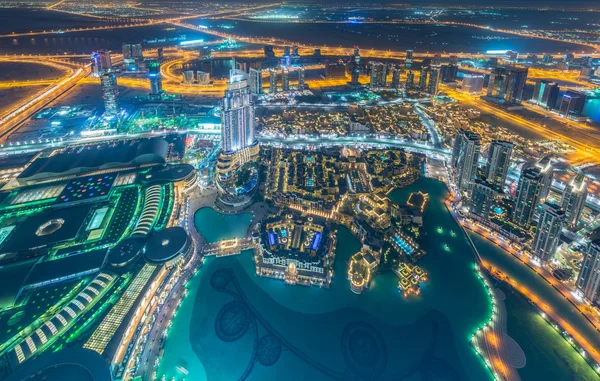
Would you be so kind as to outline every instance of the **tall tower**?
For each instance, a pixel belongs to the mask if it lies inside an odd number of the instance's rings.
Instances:
[[[528,72],[528,68],[522,68],[512,67],[508,73],[506,87],[506,91],[504,95],[504,99],[507,103],[512,104],[517,104],[521,103],[524,89],[526,84]]]
[[[555,203],[546,202],[543,205],[536,231],[532,244],[532,249],[534,256],[538,258],[540,261],[545,262],[551,259],[558,246],[565,215],[564,211]]]
[[[577,291],[587,298],[592,303],[596,303],[600,302],[600,237],[594,236],[588,246],[577,278],[576,285]]]
[[[222,150],[226,153],[234,153],[255,144],[255,136],[254,138],[255,127],[254,106],[250,90],[248,84],[248,75],[242,71],[232,69],[230,72],[230,77],[224,97],[222,108]]]
[[[487,219],[492,208],[496,198],[503,193],[502,189],[497,185],[489,182],[483,179],[475,179],[470,201],[470,208],[471,212],[483,218]]]
[[[536,208],[539,202],[543,186],[543,181],[544,177],[539,168],[535,167],[523,168],[517,187],[515,194],[515,200],[513,212],[513,221],[522,226],[528,225],[532,218]]]
[[[162,92],[163,92],[162,87],[162,81],[160,69],[161,64],[157,61],[152,61],[148,63],[148,67],[149,71],[148,75],[150,83],[150,92],[149,97],[155,99],[160,99]]]
[[[391,84],[392,88],[396,90],[400,88],[400,78],[402,70],[403,69],[401,69],[395,65],[391,68],[392,77],[392,81]]]
[[[371,62],[371,66],[370,85],[371,88],[376,88],[385,87],[386,83],[387,73],[387,65],[381,62]]]
[[[95,52],[91,54],[92,64],[92,72],[94,76],[99,77],[105,71],[112,69],[112,63],[109,51],[103,49]]]
[[[494,140],[489,146],[485,171],[485,175],[488,181],[498,185],[502,188],[505,184],[507,173],[510,163],[511,156],[514,145],[510,142],[498,140]]]
[[[107,71],[102,73],[100,77],[103,97],[105,108],[104,114],[108,116],[116,116],[118,113],[118,107],[117,102],[118,90],[116,73],[112,71]]]
[[[290,91],[290,73],[288,68],[283,66],[281,76],[282,74],[282,90],[285,91]]]
[[[298,91],[303,91],[305,88],[305,71],[304,67],[300,67],[298,70]]]
[[[359,49],[358,47],[354,47],[354,50],[353,55],[351,59],[351,63],[350,67],[351,71],[351,85],[355,86],[359,86],[360,66],[359,68],[360,62],[360,58],[361,60]]]
[[[460,191],[467,191],[471,189],[475,179],[481,144],[481,140],[479,135],[462,129],[456,134],[455,138],[452,157],[452,170],[454,178],[454,182]]]
[[[427,91],[428,75],[429,75],[430,67],[428,66],[424,66],[421,68],[419,82],[419,87],[421,91]]]
[[[540,173],[542,176],[541,180],[542,186],[540,193],[540,202],[544,202],[548,196],[552,184],[554,171],[552,165],[551,159],[548,155],[536,163],[536,168],[538,168]]]
[[[262,72],[260,69],[250,68],[249,71],[249,83],[250,91],[254,94],[258,95],[262,93]]]
[[[409,70],[407,74],[407,78],[405,86],[406,91],[407,90],[412,89],[414,86],[414,72],[411,70]]]
[[[427,92],[430,94],[435,96],[437,93],[439,85],[441,78],[441,67],[439,66],[433,66],[430,70],[430,75],[429,82],[427,88]]]
[[[270,89],[270,94],[274,94],[277,93],[277,73],[275,69],[269,69]]]
[[[585,181],[585,177],[582,173],[578,173],[565,187],[561,200],[561,206],[565,213],[566,223],[570,226],[575,227],[580,219],[585,203],[587,195],[587,186]]]
[[[407,50],[406,53],[406,58],[405,63],[407,68],[410,68],[413,62],[413,50]]]

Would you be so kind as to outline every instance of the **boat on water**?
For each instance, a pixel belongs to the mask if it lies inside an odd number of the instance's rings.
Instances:
[[[189,371],[184,367],[180,365],[176,367],[178,371],[179,370],[182,373],[186,375],[190,374],[189,373]]]
[[[456,237],[456,233],[452,230],[451,229],[450,233],[452,237]]]

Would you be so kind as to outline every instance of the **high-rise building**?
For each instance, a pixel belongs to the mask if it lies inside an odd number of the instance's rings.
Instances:
[[[321,49],[319,48],[315,48],[313,52],[313,56],[317,58],[320,58],[321,56]]]
[[[441,80],[441,67],[439,66],[432,66],[430,70],[430,75],[429,82],[427,88],[427,92],[430,94],[435,96],[438,92],[439,84]]]
[[[288,68],[287,67],[283,67],[281,72],[282,80],[282,90],[285,91],[290,91],[290,73]]]
[[[374,89],[375,88],[380,88],[386,86],[387,72],[387,65],[381,62],[375,62],[373,60],[370,64],[371,68],[370,81],[370,87]]]
[[[305,71],[304,67],[300,67],[298,70],[298,91],[303,91],[305,88]]]
[[[483,89],[484,80],[485,76],[478,74],[464,74],[462,85],[463,91],[470,94],[480,94]]]
[[[299,49],[298,45],[293,45],[292,48],[292,53],[291,51],[292,56],[297,57],[301,56],[299,54]]]
[[[501,187],[495,184],[490,183],[484,179],[474,179],[471,197],[469,203],[471,212],[480,217],[487,219],[496,199],[502,195],[503,191]]]
[[[502,189],[505,183],[508,170],[510,163],[511,156],[514,145],[510,142],[498,140],[493,140],[488,150],[486,165],[484,170],[486,178],[490,183],[498,185]]]
[[[224,97],[222,107],[222,150],[226,153],[234,153],[255,144],[255,116],[253,98],[248,85],[248,77],[246,73],[238,70],[230,70],[230,77]]]
[[[537,80],[536,83],[531,101],[541,106],[551,108],[555,108],[558,97],[559,91],[559,86],[555,82],[544,80]]]
[[[429,75],[430,67],[428,66],[422,66],[420,72],[419,85],[419,89],[422,91],[427,91],[428,75]]]
[[[273,58],[275,57],[275,53],[272,45],[267,45],[263,47],[264,55],[267,58]]]
[[[539,203],[543,185],[543,180],[544,176],[538,167],[527,167],[522,170],[516,190],[513,213],[513,221],[521,226],[525,226],[529,224]]]
[[[335,63],[328,63],[325,67],[325,74],[326,78],[345,78],[346,76],[346,67],[343,63],[337,62],[333,62]]]
[[[104,102],[105,110],[104,114],[108,116],[116,116],[118,113],[118,107],[117,102],[118,90],[116,73],[112,71],[104,71],[100,76],[103,98]]]
[[[160,46],[157,50],[157,60],[160,61],[164,60],[164,49],[161,47]]]
[[[521,103],[524,89],[526,84],[528,72],[528,68],[521,68],[513,67],[509,70],[507,79],[506,90],[504,97],[505,101],[510,104],[516,104]]]
[[[550,156],[546,156],[539,160],[535,165],[539,170],[542,176],[542,187],[540,193],[540,201],[541,203],[545,202],[549,194],[552,185],[554,170]]]
[[[392,78],[391,83],[391,87],[396,90],[400,88],[400,78],[402,70],[394,64],[391,69]]]
[[[565,213],[558,204],[547,202],[542,205],[542,209],[532,244],[532,251],[535,257],[539,259],[542,262],[546,262],[550,260],[554,254],[558,246],[564,221]]]
[[[457,80],[458,70],[458,66],[453,64],[449,64],[451,65],[444,65],[440,68],[442,68],[442,78],[443,82],[446,82],[451,83],[456,81]]]
[[[148,63],[148,76],[150,83],[150,92],[149,97],[151,98],[160,99],[162,92],[162,81],[160,69],[161,64],[157,61],[152,61]]]
[[[449,61],[450,65],[453,65],[457,66],[458,64],[458,56],[454,55],[451,55]]]
[[[183,84],[189,85],[193,84],[194,80],[194,71],[192,70],[185,70],[187,71],[183,71]]]
[[[585,203],[587,195],[587,185],[585,181],[585,177],[582,173],[578,173],[565,187],[561,200],[561,206],[565,213],[565,222],[570,226],[575,227],[580,219]]]
[[[270,94],[274,94],[277,93],[277,73],[275,69],[269,69],[269,74]]]
[[[508,69],[502,67],[498,67],[491,72],[488,84],[487,96],[499,99],[504,99],[505,102],[511,104],[518,104],[521,102],[527,78],[528,70],[527,68],[512,67]]]
[[[567,53],[563,55],[563,60],[566,64],[570,64],[574,59],[574,54],[570,53]]]
[[[250,68],[249,71],[249,83],[250,91],[254,94],[258,95],[262,93],[262,72],[260,69]]]
[[[553,61],[553,56],[548,54],[544,54],[542,60],[543,63],[552,63]]]
[[[127,71],[139,71],[139,65],[144,61],[142,45],[139,43],[123,43],[122,46],[123,61],[124,69]]]
[[[414,88],[414,72],[411,70],[410,69],[407,73],[407,78],[405,88],[406,90]]]
[[[568,90],[563,96],[560,104],[559,111],[560,114],[566,116],[578,116],[582,114],[586,99],[586,94],[576,91]]]
[[[411,66],[413,62],[413,57],[414,55],[413,50],[407,50],[406,53],[406,58],[405,63],[407,68],[411,67]]]
[[[283,56],[285,57],[289,57],[291,54],[290,46],[284,46],[284,51]]]
[[[441,54],[439,53],[435,53],[432,61],[432,65],[435,66],[441,66],[442,62]]]
[[[515,51],[510,51],[510,50],[506,52],[504,58],[505,60],[511,63],[515,63],[518,61],[518,57],[519,53]]]
[[[584,257],[582,263],[581,268],[576,281],[576,288],[578,292],[592,303],[600,303],[600,237],[593,235],[590,243],[589,243]]]
[[[358,86],[359,84],[360,66],[360,54],[359,49],[358,47],[354,47],[354,51],[350,62],[351,78],[351,85],[354,86]]]
[[[476,173],[481,145],[481,139],[479,135],[462,129],[456,134],[453,149],[451,166],[455,184],[460,191],[467,191],[471,189]]]
[[[99,50],[95,52],[91,55],[92,63],[92,72],[94,76],[98,77],[105,71],[112,69],[112,63],[109,50]]]

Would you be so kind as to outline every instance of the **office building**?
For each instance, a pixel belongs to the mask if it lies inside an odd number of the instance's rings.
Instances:
[[[302,91],[305,90],[306,86],[305,81],[305,71],[304,67],[300,67],[298,70],[298,91]]]
[[[255,140],[254,136],[255,128],[254,105],[252,96],[248,83],[248,77],[246,73],[238,70],[231,70],[230,77],[224,97],[222,107],[222,150],[226,153],[233,153],[244,149],[254,144]]]
[[[95,77],[99,77],[103,72],[112,69],[112,63],[109,50],[98,50],[91,55],[92,65],[92,73]]]
[[[315,48],[313,52],[313,56],[316,58],[320,58],[321,56],[321,49],[319,48]]]
[[[274,94],[277,93],[277,73],[275,69],[269,69],[269,78],[270,90],[269,88],[270,94]]]
[[[537,162],[535,165],[538,169],[542,177],[541,178],[542,187],[539,195],[540,203],[545,202],[549,194],[552,184],[554,171],[550,157],[546,156]]]
[[[571,63],[574,59],[574,54],[571,53],[567,53],[563,55],[563,63],[564,61],[567,65]]]
[[[487,220],[496,200],[503,194],[502,188],[483,179],[474,179],[471,197],[469,203],[469,211],[474,214]]]
[[[484,79],[484,75],[476,74],[470,74],[466,73],[463,78],[462,87],[463,91],[470,94],[481,94],[483,90]]]
[[[527,167],[522,170],[517,187],[515,192],[515,196],[513,212],[513,222],[526,227],[531,221],[538,205],[540,201],[543,184],[543,180],[544,176],[537,167]]]
[[[194,83],[194,71],[192,70],[185,70],[187,71],[183,71],[183,84],[190,85]]]
[[[505,60],[511,63],[516,63],[518,60],[518,52],[509,50],[509,51],[506,52],[504,58]]]
[[[444,82],[453,83],[451,82],[456,82],[458,73],[458,66],[453,64],[449,64],[451,65],[444,65],[441,67],[442,77],[442,81]]]
[[[291,55],[291,51],[290,46],[284,46],[284,51],[283,56],[286,57],[290,56]]]
[[[161,64],[157,61],[152,61],[148,63],[148,76],[150,83],[150,90],[149,97],[153,99],[160,99],[163,91],[162,86],[162,81],[160,69]]]
[[[498,67],[491,72],[488,84],[487,96],[498,99],[502,99],[509,104],[519,104],[522,100],[523,93],[527,79],[528,69],[526,68],[522,68],[512,67],[508,69],[502,67]]]
[[[359,48],[355,46],[354,51],[350,62],[351,78],[351,85],[353,86],[357,86],[361,83],[359,83],[360,67],[360,55]]]
[[[287,67],[283,67],[281,72],[282,80],[282,90],[285,91],[290,91],[290,73],[288,68]]]
[[[459,61],[458,60],[458,56],[454,55],[451,55],[449,59],[449,61],[450,65],[454,65],[457,66]]]
[[[545,54],[544,56],[543,54],[542,62],[545,63],[552,63],[553,61],[553,56],[549,55],[550,54]]]
[[[427,92],[432,95],[436,95],[438,91],[439,85],[441,78],[441,67],[439,66],[432,66],[430,70],[430,73],[429,82],[427,86]]]
[[[104,115],[109,116],[116,116],[118,113],[118,107],[117,102],[118,90],[116,73],[112,71],[106,71],[100,75],[101,85],[105,109]]]
[[[381,62],[373,62],[373,60],[370,64],[371,68],[370,79],[370,86],[372,89],[386,87],[387,71],[387,65]]]
[[[391,80],[391,87],[396,90],[400,88],[400,78],[402,71],[398,66],[394,65],[391,68],[392,79]]]
[[[144,61],[142,45],[139,43],[123,43],[122,45],[123,63],[125,71],[129,71],[131,72],[140,70],[140,66]]]
[[[546,262],[551,260],[558,246],[563,225],[565,216],[565,213],[558,204],[547,202],[542,205],[542,209],[532,244],[532,252],[534,256],[542,262]]]
[[[422,66],[421,68],[419,82],[419,89],[422,91],[427,91],[428,76],[430,71],[430,67],[428,66]]]
[[[476,173],[481,145],[481,140],[479,135],[462,129],[456,134],[453,149],[451,167],[455,185],[461,191],[467,191],[471,189]]]
[[[299,54],[299,47],[297,45],[293,45],[292,48],[292,53],[291,51],[292,56],[297,57],[301,56]]]
[[[585,181],[585,177],[582,173],[578,173],[565,187],[561,200],[561,207],[565,212],[565,223],[572,227],[576,227],[584,208],[587,195],[587,185]]]
[[[486,179],[491,183],[498,185],[502,189],[505,183],[508,170],[509,169],[511,156],[514,145],[510,142],[498,140],[493,140],[488,150],[486,165],[484,171]]]
[[[555,82],[544,80],[537,80],[535,86],[533,96],[531,100],[532,102],[544,107],[551,108],[555,107],[557,102],[559,91],[559,87]]]
[[[164,49],[161,47],[157,49],[157,60],[160,61],[164,60]]]
[[[262,93],[262,70],[253,68],[249,68],[249,85],[251,93],[258,95]]]
[[[600,303],[600,237],[594,235],[588,245],[576,282],[576,286],[577,292],[583,296],[593,304]]]
[[[411,70],[409,70],[407,74],[407,78],[405,88],[406,90],[414,88],[414,72]]]
[[[586,99],[586,95],[581,92],[568,90],[563,96],[561,100],[559,109],[559,113],[564,116],[580,116],[582,113],[585,105]]]

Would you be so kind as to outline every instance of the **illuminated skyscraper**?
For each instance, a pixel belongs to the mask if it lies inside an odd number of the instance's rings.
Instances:
[[[356,86],[360,85],[359,84],[360,66],[359,68],[360,62],[360,54],[359,49],[358,47],[354,47],[354,52],[350,62],[351,78],[351,85]]]
[[[112,63],[109,50],[99,50],[95,52],[91,55],[92,63],[92,72],[94,76],[98,77],[105,71],[112,69]]]
[[[249,83],[250,91],[254,94],[258,95],[262,93],[262,70],[253,68],[249,68]]]
[[[544,175],[541,172],[539,168],[534,167],[523,168],[515,193],[515,197],[513,213],[513,221],[521,226],[525,226],[529,224],[534,214],[536,208],[541,198],[540,196],[542,191]]]
[[[535,257],[544,262],[549,261],[554,254],[558,246],[562,229],[565,216],[565,212],[555,203],[546,202],[542,205],[542,209],[532,244],[532,251]]]
[[[413,62],[413,50],[407,50],[406,53],[406,58],[405,63],[407,68],[410,68]]]
[[[510,142],[495,140],[489,146],[485,171],[486,180],[491,183],[496,184],[502,188],[505,183],[508,170],[510,163],[511,156],[514,145]]]
[[[541,178],[542,187],[539,195],[539,199],[541,203],[545,202],[546,198],[547,198],[551,188],[553,179],[554,170],[552,166],[551,158],[548,155],[537,162],[535,165],[538,169],[542,177]]]
[[[143,49],[141,43],[123,43],[122,46],[123,61],[124,67],[126,71],[137,71],[140,63],[143,62]]]
[[[582,173],[578,173],[565,187],[561,200],[561,206],[565,213],[565,222],[570,226],[576,226],[581,216],[585,203],[587,195],[587,185],[585,181],[585,177]]]
[[[503,194],[502,188],[483,179],[475,179],[469,203],[470,211],[476,215],[485,219],[487,219],[496,199]]]
[[[222,107],[222,150],[226,153],[234,153],[255,144],[255,136],[254,138],[255,127],[254,106],[252,96],[248,84],[248,77],[246,73],[238,70],[230,70],[230,77],[224,97]]]
[[[100,75],[100,77],[102,90],[105,109],[105,115],[110,116],[114,116],[118,114],[118,107],[117,102],[118,90],[116,73],[112,71],[106,71]]]
[[[484,76],[479,74],[471,74],[465,73],[463,77],[462,88],[464,92],[471,94],[480,94],[483,89],[484,80]]]
[[[550,108],[554,108],[556,105],[559,93],[559,86],[554,82],[549,81],[545,80],[537,80],[536,83],[531,101],[541,106]]]
[[[407,74],[407,78],[405,88],[407,90],[414,88],[414,72],[411,70],[409,70]]]
[[[586,297],[591,303],[600,303],[600,237],[594,234],[587,248],[576,283],[577,290],[581,295]]]
[[[150,92],[149,97],[155,99],[160,99],[162,92],[163,92],[162,87],[162,81],[160,69],[161,64],[157,61],[152,61],[148,63],[148,67],[149,71],[148,75],[150,83]]]
[[[270,94],[274,94],[277,93],[277,73],[275,69],[269,69],[269,76],[270,90],[269,88]]]
[[[377,88],[385,87],[386,83],[387,75],[387,65],[381,62],[371,62],[370,87],[374,89]]]
[[[427,87],[428,79],[430,68],[429,66],[422,66],[420,72],[419,85],[419,89],[422,91],[427,91]]]
[[[508,73],[506,88],[506,92],[504,96],[505,101],[510,104],[516,104],[521,103],[524,89],[526,84],[528,72],[528,68],[524,68],[512,67]]]
[[[298,70],[298,89],[299,91],[303,91],[305,88],[305,71],[304,67],[300,67]]]
[[[455,138],[451,162],[452,172],[455,184],[460,191],[467,191],[471,189],[475,178],[479,156],[481,145],[481,139],[479,135],[462,129],[455,135]]]
[[[290,50],[290,46],[284,46],[284,51],[283,56],[285,57],[289,57],[291,55]]]
[[[282,90],[285,91],[290,91],[290,73],[288,68],[283,66],[281,74],[282,76]]]
[[[561,100],[559,109],[559,113],[564,116],[578,116],[582,114],[586,99],[586,95],[581,92],[569,90],[563,96]]]
[[[400,78],[402,71],[403,70],[398,67],[399,66],[393,65],[391,69],[392,78],[391,83],[391,87],[396,90],[400,88]]]
[[[432,66],[430,70],[430,75],[429,82],[427,86],[427,92],[430,94],[435,96],[438,92],[439,84],[441,80],[441,67],[439,66]]]

